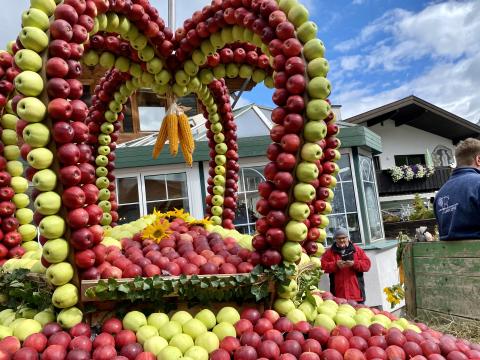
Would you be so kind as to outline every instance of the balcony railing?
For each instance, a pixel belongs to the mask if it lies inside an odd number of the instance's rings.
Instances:
[[[381,170],[376,172],[379,194],[381,196],[401,195],[404,194],[431,192],[437,191],[448,179],[452,169],[449,167],[436,167],[434,173],[431,177],[418,179],[414,179],[410,181],[401,180],[397,182],[393,182],[391,175],[389,170]]]

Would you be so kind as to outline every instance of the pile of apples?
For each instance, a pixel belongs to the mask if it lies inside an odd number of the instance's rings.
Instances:
[[[78,268],[82,270],[81,275],[82,279],[117,278],[133,278],[139,276],[150,277],[156,275],[202,275],[247,273],[251,272],[254,266],[250,251],[239,246],[234,238],[228,237],[224,239],[217,233],[210,233],[200,226],[190,226],[181,219],[176,219],[170,223],[171,235],[157,243],[150,239],[142,240],[140,232],[131,238],[124,238],[120,240],[122,250],[115,246],[96,245],[93,249],[89,249],[75,254],[75,262]]]
[[[233,224],[238,197],[237,193],[238,189],[239,170],[238,159],[238,148],[236,131],[237,127],[233,117],[230,101],[230,95],[223,79],[212,81],[209,86],[218,108],[218,117],[223,127],[222,132],[214,133],[213,129],[219,125],[214,116],[206,122],[208,143],[210,150],[209,175],[207,190],[208,194],[206,198],[206,211],[208,215],[212,217],[215,223],[221,222],[222,226],[227,229],[235,229]],[[208,119],[208,113],[205,109],[205,115]]]
[[[12,68],[13,61],[13,57],[7,52],[4,51],[0,53],[0,109],[3,109],[6,105],[8,101],[10,94],[14,91],[14,86],[13,82],[15,77],[18,73],[18,69]]]

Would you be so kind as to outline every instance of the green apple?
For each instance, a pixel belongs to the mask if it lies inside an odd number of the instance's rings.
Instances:
[[[327,134],[327,127],[324,121],[320,120],[321,121],[311,121],[307,122],[304,128],[304,136],[307,141],[313,142],[317,142],[323,139]]]
[[[26,96],[37,96],[43,91],[44,85],[42,77],[38,73],[31,71],[23,71],[18,75],[16,76],[14,82],[16,90],[20,92]]]
[[[307,319],[304,313],[299,309],[294,309],[290,311],[289,311],[287,315],[286,316],[291,322],[295,324],[301,321],[307,321]]]
[[[315,326],[319,326],[323,327],[329,331],[332,331],[336,326],[336,325],[332,318],[325,314],[319,314],[315,319],[314,324]]]
[[[41,247],[39,243],[35,241],[29,241],[22,243],[22,247],[24,248],[26,252],[32,252],[37,253],[41,256],[42,251]]]
[[[99,56],[97,52],[93,50],[88,50],[84,55],[82,61],[83,61],[85,65],[92,67],[98,65],[100,57]]]
[[[21,226],[22,225],[23,225],[31,223],[33,220],[33,212],[31,209],[25,208],[21,208],[23,209],[17,209],[15,213],[15,216],[18,220]]]
[[[317,241],[317,250],[315,254],[316,256],[321,257],[325,252],[326,251],[324,245],[322,243],[318,242],[319,238]],[[322,241],[325,239],[320,240]],[[326,232],[325,233],[326,235]]]
[[[17,134],[15,130],[7,129],[3,129],[1,136],[1,140],[4,144],[5,145],[14,145],[18,144],[18,139]]]
[[[266,74],[264,70],[260,69],[257,69],[253,71],[252,76],[252,80],[256,83],[260,83],[264,81],[266,76]]]
[[[301,152],[301,156],[303,160],[311,162],[314,162],[318,160],[322,157],[322,148],[316,143],[305,143],[302,147]]]
[[[8,145],[4,147],[4,154],[3,154],[6,159],[10,161],[17,160],[20,156],[20,150],[18,146],[16,145]]]
[[[356,325],[357,325],[355,320],[351,317],[350,316],[337,313],[334,318],[335,323],[338,325],[346,326],[346,327],[350,328],[350,329]]]
[[[164,85],[168,83],[170,81],[171,77],[171,76],[170,72],[165,69],[164,69],[155,75],[155,80],[161,84]]]
[[[325,53],[325,47],[322,41],[318,39],[313,39],[311,40],[310,40],[305,44],[303,49],[303,53],[307,61],[309,62],[317,58],[323,58]]]
[[[49,41],[48,37],[45,32],[38,28],[30,26],[23,28],[20,33],[19,37],[20,41],[24,48],[29,49],[35,51],[39,53],[43,51],[48,45],[48,41]]]
[[[200,45],[200,48],[203,54],[207,56],[212,55],[216,52],[216,50],[211,41],[207,38],[205,41],[204,39]]]
[[[207,309],[202,310],[196,314],[195,319],[199,320],[204,324],[207,329],[212,329],[216,324],[216,318],[214,314],[211,310]]]
[[[152,87],[155,82],[155,76],[147,72],[143,72],[142,74],[141,83],[144,86],[148,86]]]
[[[41,122],[45,117],[47,111],[46,107],[42,101],[34,97],[26,97],[19,101],[17,105],[17,113],[20,118],[28,122]]]
[[[16,176],[11,178],[11,182],[10,186],[14,189],[15,193],[25,193],[28,189],[28,180],[20,176]]]
[[[18,232],[20,233],[23,242],[29,242],[35,239],[37,234],[37,229],[34,225],[30,224],[24,224],[20,226],[19,225]]]
[[[32,179],[32,183],[35,188],[40,191],[50,191],[55,189],[56,187],[57,181],[57,177],[55,173],[51,170],[49,169],[45,169],[39,171],[35,173]]]
[[[55,315],[53,311],[54,310],[49,309],[38,312],[33,319],[40,323],[42,326],[42,327],[51,322],[54,322],[55,320]]]
[[[302,311],[307,319],[307,321],[312,322],[314,321],[317,315],[317,310],[315,305],[308,301],[304,301],[299,305],[298,309]]]
[[[34,206],[36,211],[43,215],[55,215],[60,209],[62,203],[61,198],[57,193],[52,191],[47,191],[49,192],[44,192],[39,194],[36,198],[34,202]]]
[[[226,162],[227,160],[225,155],[216,155],[215,158],[215,162],[217,165],[218,166],[223,166]],[[215,125],[214,123],[212,126]],[[217,133],[216,135],[218,135]]]
[[[4,321],[3,320],[2,325],[6,326],[10,326],[13,322],[15,319],[15,313],[12,314],[6,317]],[[13,329],[12,330],[13,332]]]
[[[0,324],[3,324],[9,316],[13,315],[14,317],[15,315],[15,313],[13,309],[5,309],[1,311],[0,312]]]
[[[227,322],[222,322],[214,326],[212,331],[218,338],[221,341],[228,336],[232,336],[235,337],[237,336],[237,332],[235,331],[235,327],[231,324]]]
[[[22,176],[24,168],[23,167],[23,163],[19,161],[14,160],[12,161],[8,161],[6,167],[7,172],[12,176]],[[20,207],[24,207],[26,206],[22,206]]]
[[[318,166],[314,163],[313,163],[302,161],[297,165],[296,172],[297,177],[300,181],[304,182],[309,183],[317,179],[319,174]]]
[[[96,176],[98,177],[102,177],[107,176],[108,172],[108,170],[104,167],[97,167],[96,172]],[[104,199],[102,200],[107,200],[108,198]],[[104,190],[109,190],[107,189],[101,189]]]
[[[3,115],[1,119],[1,124],[4,130],[5,129],[9,129],[17,131],[16,130],[16,126],[18,119],[15,115],[9,114],[7,113]]]
[[[222,216],[220,215],[224,212],[223,211],[222,207],[218,206],[212,206],[211,211],[212,215],[217,216]]]
[[[289,299],[277,298],[274,303],[273,305],[273,309],[283,316],[287,315],[288,313],[296,308],[295,305],[291,299]]]
[[[160,336],[164,338],[168,341],[175,335],[182,333],[182,327],[180,323],[176,321],[170,321],[158,330]]]
[[[106,156],[107,156],[110,152],[111,151],[109,146],[103,145],[101,146],[99,146],[97,150],[99,154]]]
[[[130,42],[134,40],[139,34],[139,32],[138,28],[134,25],[132,25],[126,35],[126,39],[130,41]]]
[[[35,320],[31,319],[23,319],[25,320],[21,321],[19,325],[14,328],[13,335],[16,337],[21,341],[23,341],[29,336],[33,334],[38,333],[42,331],[42,324]]]
[[[222,175],[216,175],[213,179],[214,185],[220,186],[224,186],[226,181],[224,176]]]
[[[110,225],[112,221],[112,218],[110,213],[104,213],[100,222],[100,225],[105,226]]]
[[[287,284],[281,284],[277,285],[277,293],[280,298],[289,299],[293,298],[297,293],[298,291],[298,285],[296,281],[292,279],[291,279],[289,283]]]
[[[199,71],[199,78],[202,83],[206,85],[210,84],[214,79],[214,76],[212,70],[206,68]]]
[[[50,139],[50,132],[48,128],[44,124],[40,123],[34,123],[26,126],[23,131],[23,137],[25,142],[29,145],[35,148],[41,147],[45,147],[49,143]]]
[[[318,27],[315,22],[310,21],[306,21],[301,25],[297,28],[296,35],[297,33],[297,37],[302,43],[306,43],[310,40],[317,38]]]
[[[69,245],[67,241],[63,239],[59,238],[58,239],[50,240],[45,243],[43,247],[43,252],[42,256],[50,263],[59,263],[63,261],[67,258],[69,251]]]
[[[123,321],[123,325],[124,329],[135,331],[135,332],[143,326],[147,325],[147,320],[144,314],[138,311],[131,311],[124,316]]]
[[[68,283],[56,288],[53,293],[52,298],[52,304],[57,307],[62,309],[71,307],[75,305],[79,301],[78,294],[78,288],[72,284]]]
[[[229,44],[234,42],[232,30],[234,29],[230,26],[228,26],[223,28],[222,27],[221,34],[222,40],[225,44]]]
[[[133,38],[132,44],[131,44],[133,48],[139,51],[143,50],[147,45],[148,44],[148,40],[147,37],[141,34],[139,34],[134,40]]]
[[[309,202],[313,200],[315,198],[316,194],[315,188],[311,185],[307,183],[299,183],[295,185],[294,190],[294,196],[297,201],[305,202]]]
[[[49,17],[42,11],[38,9],[32,7],[22,13],[22,27],[33,27],[41,29],[42,31],[46,31],[49,27]],[[17,65],[20,66],[17,61],[16,62]],[[28,70],[36,71],[32,69]]]
[[[288,12],[288,20],[297,28],[302,27],[300,26],[307,22],[309,17],[309,13],[306,7],[300,4],[297,4],[290,8]]]
[[[49,17],[54,13],[56,6],[56,4],[54,0],[31,0],[30,2],[31,8],[39,9],[43,12]]]
[[[190,348],[194,346],[194,342],[192,338],[192,337],[187,334],[177,334],[172,337],[172,338],[169,343],[169,346],[172,346],[178,348],[182,353],[186,353]]]
[[[280,0],[278,1],[279,5],[279,8],[288,14],[289,10],[294,6],[298,4],[298,1],[296,0]]]
[[[215,168],[215,173],[218,175],[225,175],[226,171],[225,167],[222,165],[217,165]],[[223,202],[223,198],[222,200],[220,206]]]
[[[103,201],[104,200],[108,200],[110,197],[111,192],[107,189],[101,189],[99,192],[99,200]]]
[[[109,32],[116,33],[120,23],[120,19],[118,15],[117,14],[113,12],[109,12],[108,14],[107,12],[107,25],[106,29],[108,33]]]
[[[294,221],[296,220],[290,220],[287,224],[285,228],[285,232],[287,240],[293,241],[300,242],[305,240],[307,236],[308,230],[307,226],[302,222]]]
[[[195,343],[195,347],[199,347],[203,349],[208,353],[210,353],[218,349],[220,340],[216,333],[211,332],[206,332],[196,338]],[[229,325],[233,327],[233,325],[227,323],[223,323]],[[190,357],[191,355],[186,354]],[[235,335],[232,336],[236,336],[236,333]],[[216,325],[214,328],[215,329]]]
[[[211,33],[210,40],[210,41],[213,46],[216,50],[220,49],[224,47],[226,43],[223,41],[221,32],[220,31],[212,34]]]
[[[300,259],[302,251],[302,249],[301,245],[297,242],[288,241],[283,244],[281,251],[283,257],[285,261],[292,262],[296,262]]]
[[[147,324],[155,327],[157,330],[169,322],[169,320],[168,316],[164,313],[154,313],[150,314],[147,320]]]
[[[136,78],[141,78],[142,74],[143,74],[143,70],[140,64],[135,63],[131,62],[130,65],[129,69],[129,73]]]
[[[267,88],[272,89],[274,88],[274,81],[272,76],[266,76],[265,81],[264,79],[264,84]]]
[[[49,283],[56,286],[66,285],[73,277],[74,273],[72,265],[66,262],[61,262],[56,264],[49,266],[46,272],[46,278]]]
[[[215,134],[214,136],[214,140],[216,143],[220,143],[224,142],[225,138],[225,135],[223,134]]]
[[[101,178],[97,178],[95,185],[96,183],[96,185],[99,189],[108,188],[108,187],[110,183],[108,179],[109,178],[103,177],[99,177]]]
[[[240,66],[239,73],[239,77],[245,79],[249,78],[252,76],[253,70],[251,66],[249,65],[244,64]]]
[[[331,85],[329,81],[324,77],[319,76],[312,79],[308,82],[307,89],[308,93],[311,98],[321,99],[325,99],[326,98],[330,95],[331,91]]]
[[[166,346],[166,347],[162,349],[159,353],[157,357],[158,360],[177,360],[181,358],[183,354],[182,354],[181,350],[175,347],[171,346]]]
[[[238,77],[239,73],[239,67],[237,64],[233,63],[229,63],[226,67],[226,74],[228,78],[234,78]]]
[[[75,307],[71,307],[71,308],[61,310],[57,317],[57,322],[65,329],[69,329],[81,322],[83,318],[83,314],[81,310]]]
[[[147,62],[147,71],[154,75],[159,73],[163,68],[163,63],[159,58],[155,57],[154,58]]]
[[[105,120],[112,123],[118,120],[118,114],[109,110],[108,109],[105,113]]]
[[[213,70],[214,77],[217,79],[221,79],[225,77],[226,75],[226,68],[224,64],[218,64]]]
[[[236,309],[232,307],[223,307],[217,314],[216,318],[217,322],[218,323],[225,322],[229,323],[233,325],[240,320],[240,315]]]
[[[2,340],[6,337],[11,336],[13,336],[13,331],[10,327],[6,326],[0,325],[0,340]]]
[[[244,38],[245,42],[254,43],[253,41],[254,33],[251,29],[247,28],[245,28],[243,32],[243,40]]]
[[[310,215],[310,211],[309,207],[306,203],[302,202],[295,202],[290,205],[289,210],[289,216],[293,219],[298,221],[302,221],[306,220],[309,216]]]
[[[141,344],[142,346],[145,342],[145,341],[154,336],[158,336],[158,331],[156,327],[149,325],[142,325],[136,332],[137,342]]]
[[[106,134],[100,134],[98,137],[99,144],[102,146],[105,146],[110,144],[111,143],[111,139],[110,135]],[[109,153],[108,151],[107,155]],[[113,124],[108,124],[111,125]],[[102,155],[104,155],[103,153]]]
[[[244,27],[239,25],[234,25],[232,28],[232,34],[234,41],[243,41],[244,29]]]
[[[188,91],[187,87],[186,86],[175,83],[172,87],[173,93],[178,97],[182,97],[187,95]]]
[[[307,67],[307,71],[310,78],[321,77],[326,77],[327,74],[329,70],[329,65],[328,61],[324,58],[315,58],[308,63]]]
[[[105,68],[111,68],[114,66],[115,62],[115,55],[109,52],[104,52],[100,55],[99,62],[100,66],[104,67]]]
[[[64,234],[66,226],[64,219],[59,216],[55,215],[45,216],[40,222],[39,225],[39,230],[40,234],[48,239],[53,239],[60,238]]]
[[[185,86],[187,85],[190,79],[189,75],[183,70],[178,70],[175,74],[175,79],[176,83],[180,85]]]
[[[227,145],[224,143],[220,143],[215,145],[215,152],[218,154],[222,155],[226,153],[228,149]]]
[[[155,56],[155,52],[152,46],[147,45],[141,50],[140,50],[138,54],[140,59],[144,61],[144,62],[148,62],[152,60]]]
[[[129,19],[124,16],[120,16],[119,19],[119,23],[117,28],[117,32],[125,39],[132,25],[129,20]]]
[[[127,58],[123,56],[119,56],[121,57],[116,58],[114,66],[117,69],[122,72],[128,72],[130,67],[130,60]]]
[[[166,347],[168,346],[168,342],[163,338],[157,335],[149,338],[145,341],[143,345],[144,351],[153,353],[156,356]]]
[[[196,318],[192,319],[191,319],[184,323],[182,327],[183,333],[188,334],[191,338],[195,339],[202,334],[206,332],[207,332],[207,326],[200,320]],[[216,323],[216,321],[214,321],[214,326]]]

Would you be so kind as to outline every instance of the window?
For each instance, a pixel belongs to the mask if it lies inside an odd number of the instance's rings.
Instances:
[[[425,164],[425,155],[423,154],[415,154],[411,155],[396,155],[394,156],[395,164],[396,166],[409,165],[421,164]]]
[[[197,98],[196,96],[192,94],[178,99],[177,102],[180,105],[190,109],[186,111],[185,112],[188,117],[191,117],[196,115],[200,112],[199,111],[197,104]]]
[[[255,231],[255,221],[259,218],[259,214],[256,211],[256,203],[260,198],[257,190],[259,183],[265,180],[263,173],[264,166],[255,166],[247,167],[241,167],[239,174],[239,183],[238,198],[235,222],[236,228],[239,232],[247,234],[253,234]]]
[[[157,94],[150,90],[143,89],[136,92],[136,99],[138,110],[139,125],[140,131],[158,131],[166,112],[166,99],[157,95]]]
[[[176,209],[184,209],[195,217],[200,218],[203,216],[202,205],[203,200],[198,190],[200,185],[198,173],[198,166],[188,168],[181,166],[164,165],[155,171],[150,170],[136,169],[133,171],[118,174],[117,179],[117,196],[119,207],[118,211],[119,215],[119,224],[126,223],[153,212],[154,208],[163,212]]]
[[[135,220],[140,217],[140,205],[138,185],[138,179],[135,175],[135,177],[130,177],[118,178],[117,181],[118,210],[119,217],[118,224],[127,223]]]
[[[329,225],[327,229],[327,245],[332,243],[333,235],[334,231],[339,227],[343,227],[349,230],[351,242],[357,243],[361,243],[362,239],[360,229],[360,225],[358,215],[357,204],[351,167],[350,154],[342,154],[342,156],[338,163],[340,170],[337,176],[337,185],[334,190],[334,198],[332,204],[332,213],[328,216],[329,220]]]
[[[133,118],[132,113],[132,107],[131,98],[128,99],[128,100],[123,106],[124,119],[122,123],[122,131],[125,133],[130,133],[134,132]]]
[[[145,193],[147,213],[152,213],[154,209],[163,212],[175,209],[185,209],[186,212],[189,212],[189,208],[187,184],[187,178],[185,173],[177,173],[173,174],[144,176]]]
[[[377,156],[373,156],[374,166],[375,170],[377,171],[381,170],[380,156],[376,155]]]
[[[363,185],[365,197],[368,222],[368,226],[370,234],[370,241],[383,238],[383,227],[380,215],[379,204],[376,183],[375,173],[373,167],[373,163],[371,158],[366,156],[359,155],[361,178]]]

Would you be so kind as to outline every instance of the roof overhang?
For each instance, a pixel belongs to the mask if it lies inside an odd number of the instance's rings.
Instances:
[[[460,141],[469,137],[480,138],[480,126],[434,105],[415,96],[411,96],[349,118],[344,121],[354,124],[362,125],[370,127],[387,120],[393,120],[396,126],[408,125],[424,131],[426,131],[451,140],[455,144]]]

